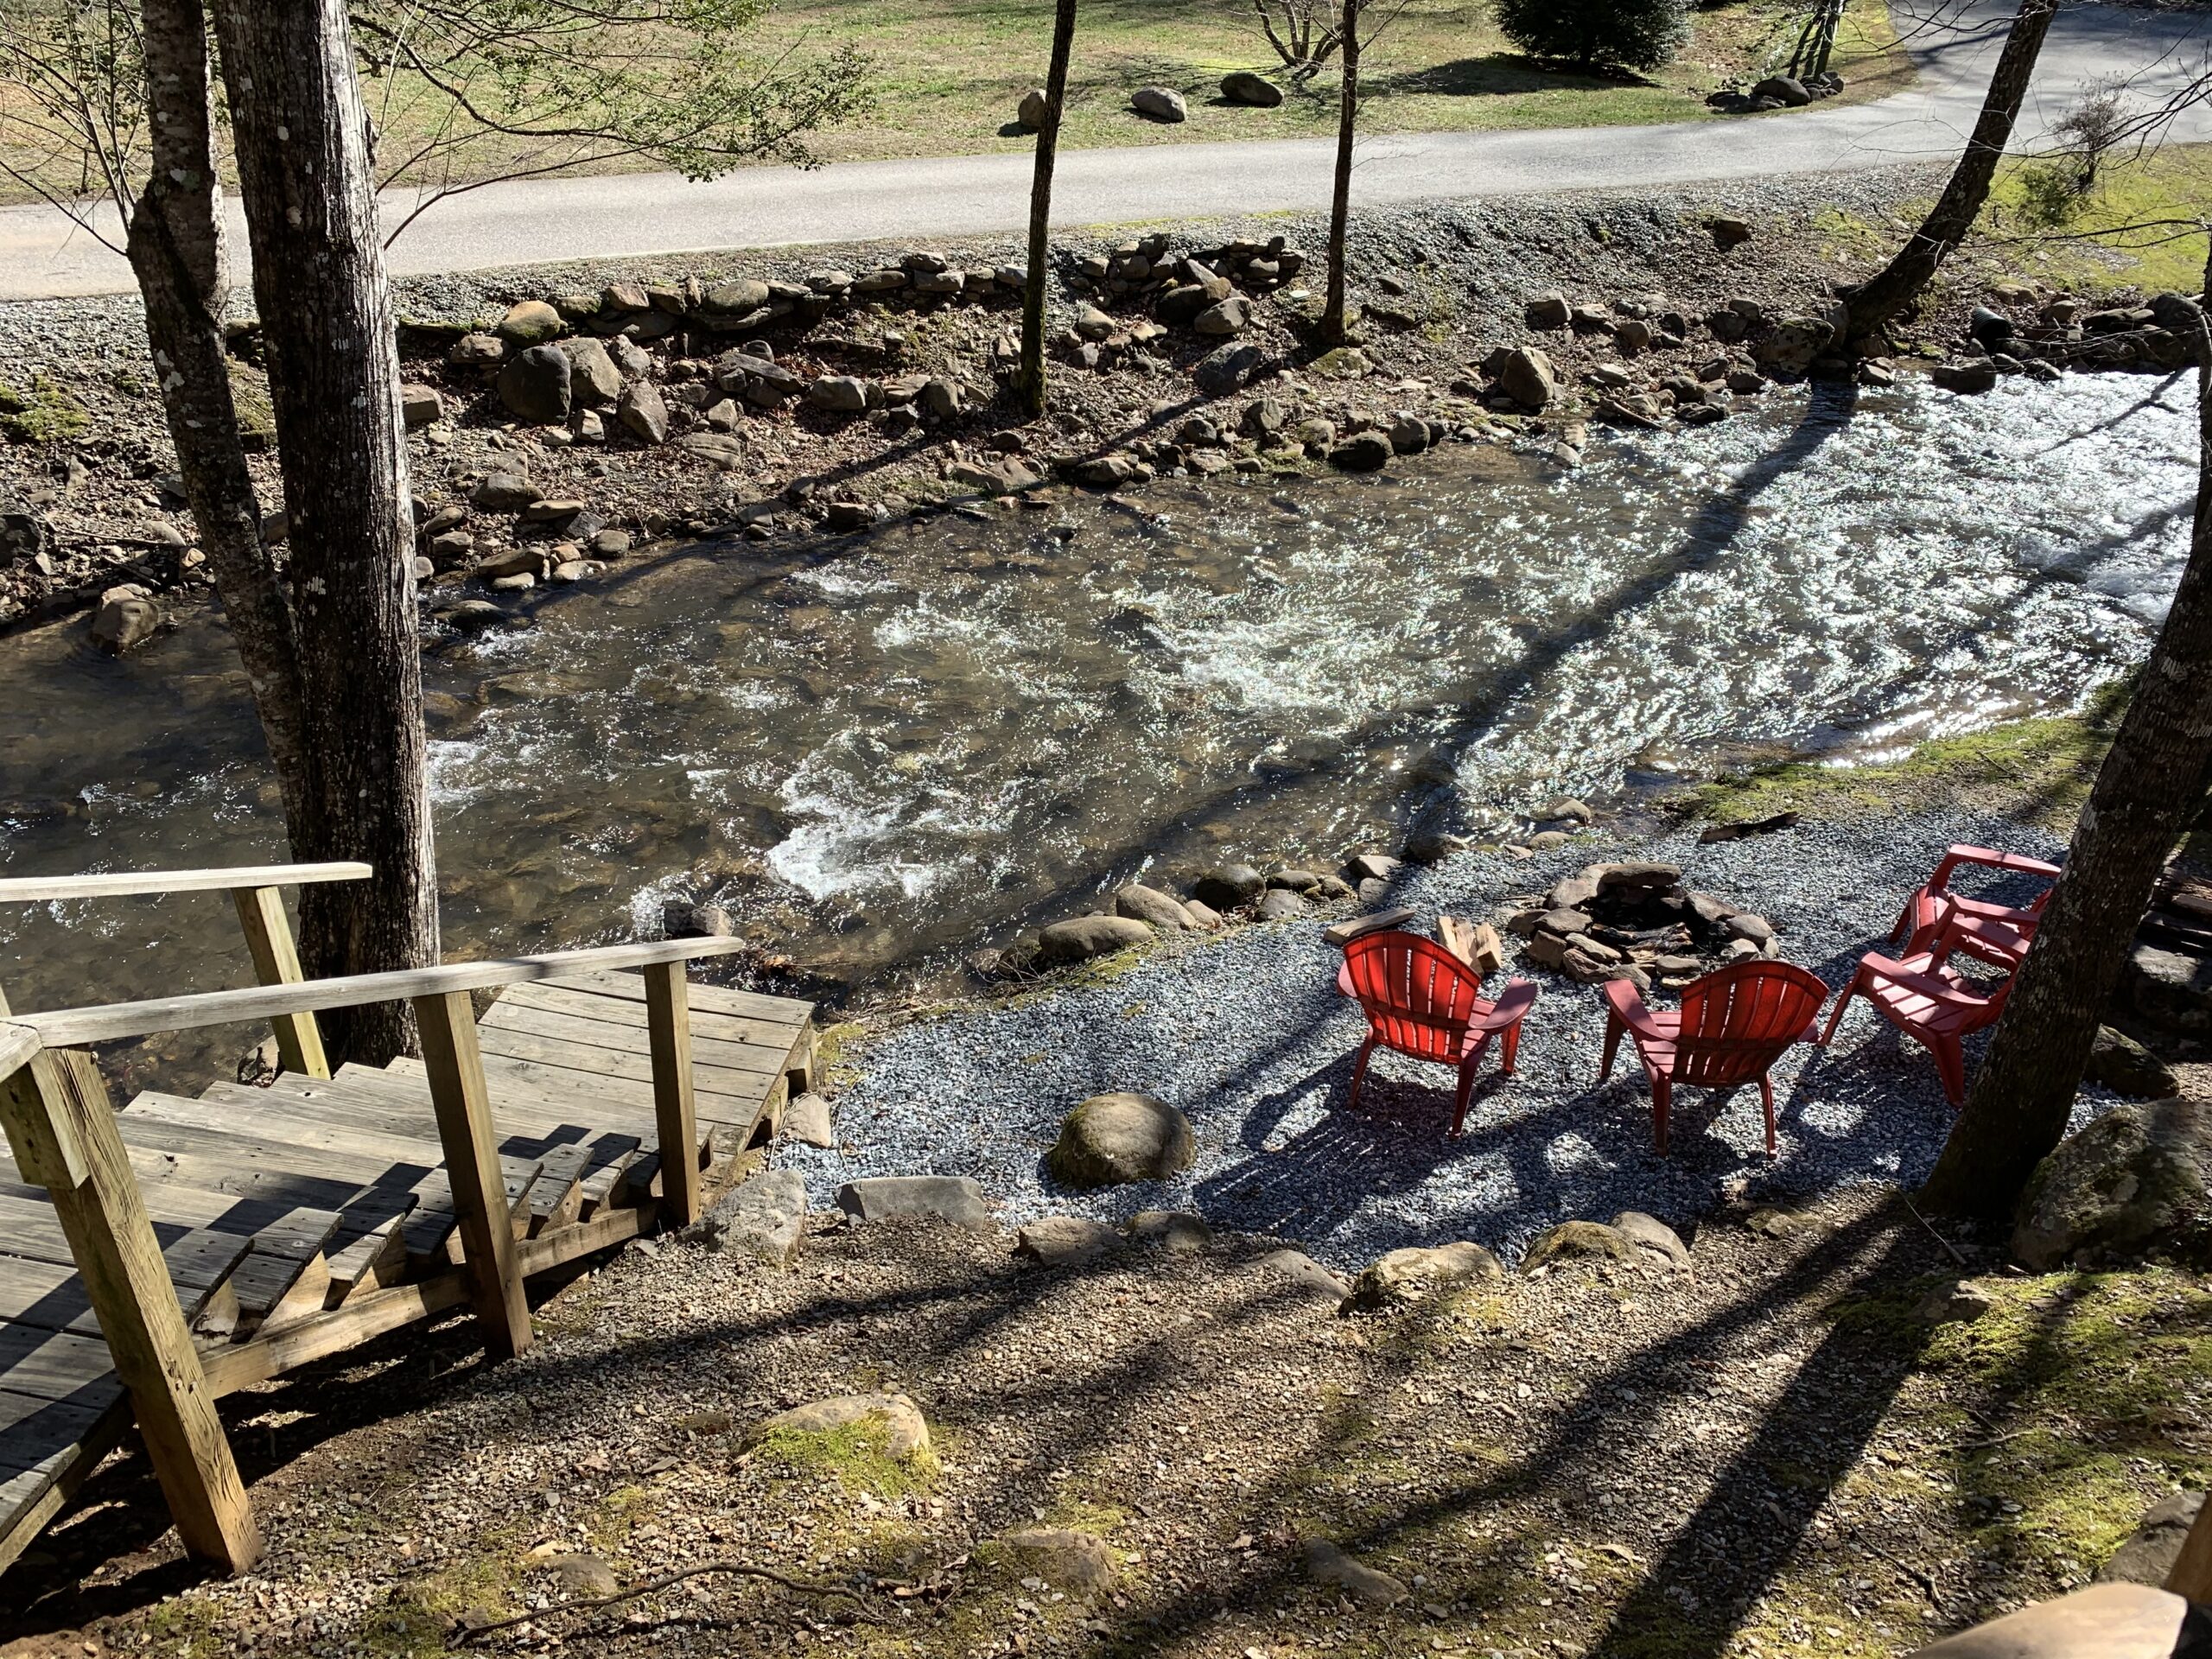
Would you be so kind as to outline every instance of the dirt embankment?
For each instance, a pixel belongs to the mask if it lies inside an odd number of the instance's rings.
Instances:
[[[1294,218],[1065,238],[1054,271],[1052,410],[1024,422],[1006,387],[1019,318],[1013,244],[831,248],[413,280],[400,284],[404,369],[417,428],[410,443],[431,609],[480,625],[534,584],[582,580],[657,537],[842,534],[901,512],[1000,511],[1066,485],[1123,488],[1158,474],[1234,471],[1287,477],[1330,464],[1371,467],[1429,442],[1540,442],[1570,455],[1589,416],[1657,425],[1718,419],[1775,380],[1835,372],[1821,334],[1838,284],[1865,274],[1870,226],[1897,231],[1929,178],[1898,170],[1697,191],[1428,206],[1360,215],[1351,251],[1360,344],[1331,354],[1314,346],[1323,226]],[[118,583],[188,592],[204,585],[132,299],[20,304],[0,313],[15,408],[0,454],[0,625],[91,603]],[[236,377],[248,426],[266,438],[266,392],[253,328],[239,319]],[[1929,338],[1952,345],[1980,287],[1969,278],[1924,321]],[[272,456],[256,460],[264,503],[281,503]],[[2045,296],[2023,288],[2009,302],[2025,324]],[[1532,345],[1548,359],[1535,369],[1511,352]],[[519,489],[483,488],[495,474],[523,480]]]

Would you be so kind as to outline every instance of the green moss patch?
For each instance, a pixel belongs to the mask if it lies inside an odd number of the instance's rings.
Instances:
[[[928,1491],[939,1471],[935,1454],[925,1446],[900,1458],[891,1452],[889,1427],[880,1419],[870,1418],[825,1430],[772,1429],[758,1442],[756,1455],[800,1475],[833,1477],[847,1490],[890,1500]]]
[[[6,383],[0,383],[0,435],[13,442],[41,444],[74,439],[88,430],[91,416],[83,405],[44,374],[34,375],[28,391],[21,391]]]

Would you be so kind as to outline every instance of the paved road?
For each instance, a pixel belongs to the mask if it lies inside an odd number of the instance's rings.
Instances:
[[[834,165],[818,171],[753,168],[702,185],[669,174],[530,181],[486,187],[430,207],[391,248],[390,266],[397,274],[468,270],[571,258],[634,257],[722,248],[1007,232],[1025,225],[1029,156],[1015,154]],[[1361,203],[1716,181],[1923,162],[1955,155],[1972,124],[2012,8],[1998,0],[1974,0],[1962,20],[1938,21],[1939,0],[1893,3],[1919,73],[1910,91],[1871,104],[1743,119],[1649,126],[1378,137],[1362,144],[1355,188]],[[1091,225],[1320,207],[1327,199],[1332,144],[1325,139],[1070,151],[1061,157],[1054,199],[1056,222]],[[2133,73],[2148,95],[2179,86],[2204,59],[2212,17],[2086,4],[2060,12],[2018,142],[2031,148],[2090,81]],[[0,208],[0,300],[126,291],[133,285],[125,264],[51,207]],[[2212,140],[2212,107],[2197,105],[2178,127],[2177,138]],[[386,201],[387,218],[404,217],[415,202],[403,192]]]

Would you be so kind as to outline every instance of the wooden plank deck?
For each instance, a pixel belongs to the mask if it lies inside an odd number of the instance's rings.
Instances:
[[[460,1236],[426,1070],[418,1060],[380,1070],[346,1066],[327,1079],[284,1075],[265,1089],[216,1082],[194,1100],[150,1090],[136,1097],[115,1119],[213,1391],[228,1393],[466,1301]],[[591,971],[511,986],[477,1022],[497,1152],[523,1270],[537,1273],[653,1228],[661,1166],[645,982],[639,974]],[[0,1144],[0,1572],[15,1560],[130,1427],[130,1410],[54,1211]],[[689,992],[699,1145],[688,1149],[710,1192],[747,1147],[772,1132],[792,1090],[806,1087],[813,1060],[811,1004],[693,984]]]

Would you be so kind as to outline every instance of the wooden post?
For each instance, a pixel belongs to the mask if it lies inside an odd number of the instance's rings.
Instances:
[[[304,976],[289,926],[280,889],[273,886],[232,889],[232,894],[250,950],[258,983],[270,985],[302,982]],[[305,1012],[276,1016],[271,1021],[284,1069],[314,1079],[331,1077],[315,1014]]]
[[[645,966],[644,972],[663,1193],[662,1210],[668,1225],[680,1227],[697,1219],[701,1208],[701,1189],[685,963],[677,961]]]
[[[186,1550],[226,1573],[244,1572],[258,1560],[263,1547],[255,1519],[116,1124],[104,1084],[89,1052],[67,1049],[41,1052],[0,1086],[0,1110],[16,1161],[25,1178],[48,1189],[120,1378],[130,1391],[142,1436]]]
[[[512,1357],[531,1345],[531,1329],[493,1129],[470,993],[457,991],[412,998],[450,1185],[463,1239],[464,1267],[475,1310],[485,1328],[487,1347],[496,1357]]]

